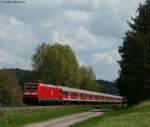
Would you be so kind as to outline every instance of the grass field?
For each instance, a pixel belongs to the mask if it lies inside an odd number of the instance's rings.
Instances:
[[[46,107],[41,109],[39,108],[26,108],[19,110],[10,110],[4,111],[6,110],[0,110],[0,127],[18,127],[25,124],[30,123],[42,121],[59,117],[73,114],[86,111],[93,108],[92,106],[63,106],[58,108],[57,106],[52,108],[50,107]]]
[[[149,100],[131,108],[126,109],[117,111],[108,112],[103,115],[104,116],[92,118],[86,121],[73,125],[72,127],[150,127],[150,104]]]

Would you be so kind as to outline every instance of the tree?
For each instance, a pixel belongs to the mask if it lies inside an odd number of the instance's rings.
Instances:
[[[91,67],[87,67],[83,65],[83,66],[80,67],[81,75],[82,79],[81,77],[81,81],[80,88],[83,89],[93,91],[98,91],[99,93],[100,89],[100,85],[96,82],[96,76],[92,68]]]
[[[0,85],[0,104],[3,105],[11,105],[20,104],[22,101],[22,94],[20,86],[19,88],[18,80],[16,78],[16,74],[12,71],[5,69],[1,70],[0,71],[0,82],[1,80]]]
[[[150,56],[150,29],[150,1],[146,0],[145,4],[140,4],[138,9],[135,18],[132,18],[132,23],[128,22],[131,29],[127,31],[124,40],[123,46],[119,48],[119,52],[122,58],[120,62],[119,62],[121,70],[120,71],[120,76],[118,80],[117,81],[118,86],[121,95],[126,96],[127,100],[128,100],[128,104],[133,104],[138,102],[146,98],[148,98],[148,94],[146,94],[150,92],[150,89],[148,89],[150,85]]]
[[[32,64],[34,70],[36,75],[37,75],[37,79],[38,79],[44,82],[58,84],[70,86],[74,87],[78,87],[80,83],[80,72],[79,65],[78,63],[75,55],[71,48],[67,45],[55,44],[51,45],[43,43],[43,44],[38,47],[35,54],[33,55]]]

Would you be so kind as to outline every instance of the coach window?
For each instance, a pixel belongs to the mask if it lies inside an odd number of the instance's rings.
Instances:
[[[71,92],[67,92],[67,96],[71,96]]]
[[[67,96],[67,92],[63,91],[63,96]]]
[[[74,93],[74,96],[77,97],[79,95],[76,93]]]
[[[71,96],[74,96],[74,93],[71,93]]]
[[[84,98],[86,98],[86,94],[84,94]]]

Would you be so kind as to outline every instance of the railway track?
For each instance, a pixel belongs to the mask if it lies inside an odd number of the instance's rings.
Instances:
[[[9,106],[3,107],[5,106],[0,106],[0,111],[11,111],[14,110],[12,111],[17,110],[32,109],[41,109],[54,108],[58,108],[63,106],[54,105],[56,106],[52,105],[54,106]]]
[[[31,110],[34,109],[36,110],[41,109],[49,109],[56,108],[54,109],[62,107],[72,106],[74,105],[52,105],[38,106],[31,106],[23,105],[21,106],[0,106],[0,112],[7,111],[15,111],[27,109]],[[101,104],[99,105],[95,105],[95,109],[100,109],[105,112],[108,110],[110,110],[114,107],[116,107],[120,105],[118,104],[119,105],[115,104]],[[79,106],[81,105],[77,105],[75,106]],[[90,106],[89,104],[88,106]],[[92,104],[91,106],[93,106]]]

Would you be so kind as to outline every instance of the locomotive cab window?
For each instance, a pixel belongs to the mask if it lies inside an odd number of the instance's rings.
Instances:
[[[38,86],[38,84],[34,84],[30,83],[32,84],[28,83],[26,84],[25,85],[25,90],[37,90]]]

